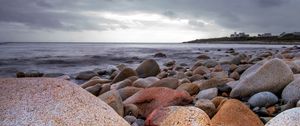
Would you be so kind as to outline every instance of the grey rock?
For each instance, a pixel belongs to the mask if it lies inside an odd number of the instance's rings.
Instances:
[[[139,77],[143,78],[147,77],[154,76],[158,75],[160,72],[160,68],[156,61],[152,59],[147,59],[149,60],[145,60],[137,67],[136,71]]]
[[[279,101],[278,100],[277,96],[270,92],[262,92],[258,93],[254,95],[251,97],[250,98],[248,101],[248,104],[249,102],[251,106],[258,107],[267,107],[275,104]]]
[[[265,126],[298,126],[300,123],[300,119],[299,121],[300,115],[300,108],[297,107],[297,108],[290,109],[283,112],[279,114],[270,120]]]
[[[282,92],[282,97],[285,102],[290,101],[294,101],[298,102],[296,101],[300,100],[300,78],[298,78],[296,79],[286,86]]]
[[[218,89],[216,88],[209,88],[211,89],[206,89],[201,91],[197,94],[195,98],[197,99],[195,100],[202,99],[210,99],[210,100],[217,96],[218,94]]]

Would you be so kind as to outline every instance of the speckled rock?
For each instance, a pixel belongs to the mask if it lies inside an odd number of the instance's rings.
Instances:
[[[129,68],[125,68],[119,73],[118,73],[111,83],[114,83],[124,80],[129,77],[133,76],[137,76],[137,74],[133,69]]]
[[[121,117],[109,106],[104,102],[86,91],[75,84],[71,82],[59,79],[41,78],[26,78],[22,79],[0,79],[0,124],[3,125],[63,125],[88,125],[105,125],[126,126],[130,125]]]
[[[145,60],[137,67],[136,71],[139,77],[143,78],[147,77],[154,76],[158,75],[160,72],[160,68],[156,61],[152,59],[147,59],[149,60]]]
[[[209,88],[211,89],[206,89],[201,91],[197,94],[195,98],[196,100],[201,99],[212,99],[218,95],[218,89],[216,88]]]
[[[155,87],[151,88],[147,88],[138,92],[124,101],[123,103],[126,104],[135,104],[140,109],[142,117],[146,117],[155,109],[161,107],[169,106],[174,105],[184,105],[188,104],[193,101],[192,100],[191,96],[186,92],[184,91],[179,91],[168,88],[162,87]]]
[[[212,101],[211,101],[207,99],[200,99],[195,102],[195,107],[199,108],[205,112],[209,117],[213,117],[216,112],[216,108]]]
[[[261,62],[254,65],[245,71],[241,76],[239,83],[232,90],[230,94],[231,97],[244,97],[263,91],[269,91],[275,93],[276,93],[281,90],[294,79],[293,77],[293,73],[286,63],[279,59],[272,59],[265,62],[266,63]]]
[[[300,100],[300,78],[297,78],[297,79],[293,81],[285,87],[283,91],[282,92],[282,98],[285,99],[283,100],[287,102],[288,101],[296,101]]]
[[[106,92],[110,91],[110,84],[102,84],[101,91],[100,89],[99,95],[100,95]]]
[[[105,102],[115,110],[119,115],[123,117],[124,115],[124,107],[122,103],[122,98],[121,98],[119,93],[115,90],[112,90],[107,92],[103,94],[102,94],[99,96],[98,97]]]
[[[245,125],[250,126],[262,126],[264,125],[257,115],[251,111],[248,107],[238,100],[233,99],[229,99],[231,100],[228,100],[224,103],[223,104],[220,109],[211,120],[212,126],[241,126]]]
[[[175,89],[179,86],[179,80],[175,78],[169,77],[168,78],[164,78],[156,82],[149,86],[150,87],[166,87],[170,88]]]
[[[194,71],[193,69],[193,75],[199,74],[202,75],[210,73],[210,71],[207,67],[203,66],[201,66],[197,67]]]
[[[148,77],[146,78],[140,78],[133,82],[133,86],[137,87],[146,88],[150,86],[154,83],[160,80],[156,77]]]
[[[300,119],[300,108],[298,107],[296,108],[290,109],[283,112],[282,112],[270,120],[265,126],[299,126],[300,122],[299,117]]]
[[[258,93],[250,97],[250,100],[249,98],[248,102],[251,106],[258,107],[267,107],[273,105],[278,102],[278,100],[277,96],[270,92],[262,92]]]
[[[200,109],[195,107],[189,106],[191,107],[175,106],[171,106],[169,107],[161,108],[157,109],[150,114],[147,118],[146,123],[145,125],[158,126],[210,126],[210,119],[206,113]]]
[[[179,87],[178,86],[176,90],[187,91],[191,96],[199,92],[200,89],[199,88],[196,84],[190,83],[183,83],[185,84],[181,84]]]
[[[133,104],[125,104],[124,106],[124,110],[125,114],[124,112],[125,115],[129,115],[133,116],[138,117],[138,116],[140,112],[139,108],[135,105]]]

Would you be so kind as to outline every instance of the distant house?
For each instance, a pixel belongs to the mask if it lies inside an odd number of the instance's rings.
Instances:
[[[279,37],[283,37],[288,35],[291,36],[291,35],[294,36],[298,36],[299,37],[300,36],[300,32],[296,32],[288,33],[284,32],[280,34]]]
[[[243,32],[238,33],[234,32],[235,33],[230,35],[231,38],[244,37],[249,37],[251,35],[247,34],[246,34]]]

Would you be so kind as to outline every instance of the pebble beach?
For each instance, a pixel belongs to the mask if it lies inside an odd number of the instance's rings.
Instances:
[[[176,49],[171,50],[163,48],[144,50],[144,54],[136,55],[134,51],[126,54],[125,58],[119,55],[119,60],[106,59],[102,61],[106,64],[96,69],[97,62],[102,62],[101,56],[83,55],[86,59],[80,59],[81,64],[94,66],[83,69],[65,72],[63,65],[54,59],[48,65],[58,64],[62,66],[55,65],[55,72],[48,72],[44,68],[37,71],[20,70],[21,67],[10,66],[10,74],[0,77],[0,125],[8,126],[13,125],[100,125],[105,126],[109,125],[116,126],[284,126],[296,126],[300,124],[300,46],[292,46],[241,48],[220,48],[216,47],[208,48],[192,47],[184,50]],[[13,59],[5,58],[9,61],[0,61],[0,68],[4,69]],[[78,60],[71,60],[67,56],[68,67],[79,68],[73,66]],[[53,58],[52,56],[39,59],[35,59],[35,63]],[[32,60],[26,60],[29,65]],[[61,68],[62,72],[56,72]],[[65,57],[54,56],[61,58]]]

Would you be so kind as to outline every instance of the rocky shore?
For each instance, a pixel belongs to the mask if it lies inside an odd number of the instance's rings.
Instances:
[[[135,69],[122,64],[117,66],[116,68],[85,71],[76,75],[75,79],[82,80],[82,84],[78,85],[69,81],[71,77],[65,75],[57,74],[45,75],[41,73],[17,73],[18,78],[0,79],[0,124],[7,125],[87,125],[144,126],[248,126],[295,126],[300,124],[300,47],[294,46],[295,47],[286,48],[279,50],[268,49],[260,51],[259,53],[247,52],[240,52],[234,49],[218,50],[216,51],[227,54],[222,57],[213,58],[209,50],[197,55],[197,61],[191,65],[183,63],[178,63],[172,60],[160,65],[153,59],[147,59],[140,63]],[[169,56],[161,52],[154,54],[154,58],[164,58]]]

